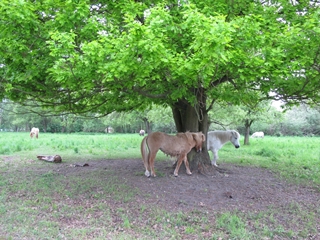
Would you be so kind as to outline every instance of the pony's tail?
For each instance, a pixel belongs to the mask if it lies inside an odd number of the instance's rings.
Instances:
[[[148,177],[150,177],[149,166],[149,152],[147,148],[148,148],[147,144],[147,140],[148,136],[144,137],[141,143],[141,153],[143,162],[146,169],[145,174]]]

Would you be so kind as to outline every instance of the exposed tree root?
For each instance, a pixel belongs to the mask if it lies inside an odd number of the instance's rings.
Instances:
[[[217,167],[215,166],[210,166],[216,169],[219,173],[232,174],[232,171],[228,169],[224,168]]]
[[[194,166],[191,168],[194,173],[195,170],[198,171],[196,172],[205,176],[212,176],[218,174],[216,173],[225,174],[232,174],[232,171],[228,169],[215,166],[207,163],[201,162],[199,161],[196,166]],[[181,166],[181,171],[185,171],[185,167],[183,163]],[[175,169],[177,161],[172,166],[173,169]]]
[[[199,161],[198,166],[198,173],[199,173],[206,176],[210,176],[214,175],[218,172],[222,174],[230,174],[233,172],[227,169],[214,166],[210,164],[200,163]]]

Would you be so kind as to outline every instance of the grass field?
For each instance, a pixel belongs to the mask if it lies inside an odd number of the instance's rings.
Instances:
[[[288,212],[298,213],[300,218],[305,219],[302,230],[297,234],[294,229],[285,229],[272,218],[278,211],[271,208],[267,211],[262,211],[257,214],[252,212],[220,212],[211,219],[209,215],[203,215],[198,212],[169,212],[161,208],[151,210],[145,205],[139,205],[138,214],[151,216],[153,220],[152,226],[140,219],[132,219],[130,215],[130,208],[134,203],[137,190],[130,187],[111,174],[108,183],[100,180],[104,170],[87,173],[83,182],[84,175],[71,175],[61,180],[56,172],[43,170],[44,166],[43,162],[37,160],[36,155],[61,155],[64,162],[72,164],[99,160],[118,159],[140,159],[140,143],[142,138],[137,134],[52,134],[40,133],[39,139],[30,139],[27,133],[6,133],[0,132],[0,239],[159,239],[198,239],[308,239],[311,234],[315,235],[317,231],[320,207],[316,209],[296,204],[288,207]],[[250,145],[236,149],[229,143],[219,151],[219,157],[225,162],[246,166],[256,166],[269,169],[288,181],[300,185],[314,187],[319,193],[320,189],[320,138],[314,137],[267,137],[263,139],[250,139]],[[108,202],[109,198],[122,202],[121,208],[111,209]],[[86,221],[77,222],[76,227],[72,227],[67,221],[83,215]],[[215,232],[206,237],[198,235],[201,231],[206,231],[210,228],[214,228]],[[168,159],[164,154],[158,154],[156,161]],[[115,214],[119,220],[116,225],[112,220]],[[249,225],[253,220],[255,228],[255,233]],[[91,189],[95,189],[96,194],[92,195]],[[143,175],[143,166],[141,162],[141,175]],[[59,221],[64,218],[65,223]],[[63,228],[64,224],[69,227]]]
[[[137,134],[46,134],[42,133],[39,139],[28,139],[28,133],[0,133],[0,157],[4,155],[9,156],[17,156],[23,159],[35,159],[35,155],[52,155],[57,154],[62,155],[65,161],[71,162],[78,161],[82,159],[118,159],[141,158],[140,149],[141,137]],[[251,139],[249,147],[243,145],[235,152],[231,143],[226,144],[219,152],[219,156],[223,161],[232,163],[258,166],[278,171],[284,176],[294,181],[320,185],[320,138],[314,137],[266,137],[263,139]],[[167,157],[159,151],[157,159],[167,159]]]

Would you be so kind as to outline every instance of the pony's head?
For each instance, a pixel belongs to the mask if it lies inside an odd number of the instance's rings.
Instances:
[[[205,136],[202,132],[198,132],[196,133],[192,133],[193,138],[196,143],[195,147],[197,152],[201,152],[202,150],[202,146],[205,141]]]
[[[230,140],[235,147],[235,148],[239,148],[240,146],[239,139],[240,141],[240,134],[236,131],[232,130],[231,133],[231,138]]]

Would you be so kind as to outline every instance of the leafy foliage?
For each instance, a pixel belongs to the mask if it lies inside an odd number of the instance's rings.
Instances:
[[[254,100],[251,90],[260,90],[266,97],[271,90],[277,93],[276,97],[288,100],[318,100],[319,78],[319,9],[311,2],[305,1],[293,4],[285,1],[275,1],[269,4],[254,2],[197,1],[193,3],[170,1],[129,1],[123,2],[97,1],[46,1],[42,3],[31,1],[12,1],[4,0],[0,5],[3,30],[0,36],[1,90],[1,98],[7,97],[13,100],[23,102],[27,99],[35,100],[56,111],[83,113],[90,111],[106,114],[110,112],[143,108],[150,104],[150,100],[171,106],[178,101],[187,100],[191,105],[202,104],[195,93],[200,90],[211,99],[219,99],[235,102],[249,102]]]

